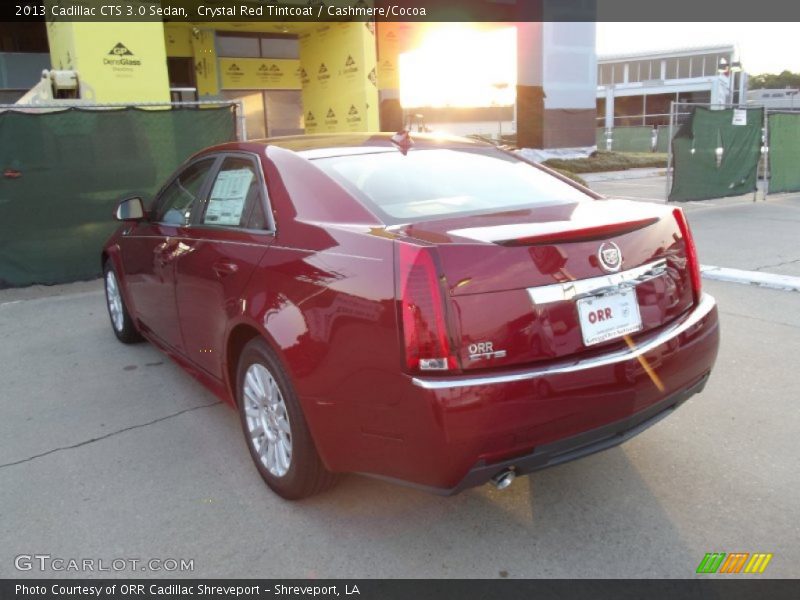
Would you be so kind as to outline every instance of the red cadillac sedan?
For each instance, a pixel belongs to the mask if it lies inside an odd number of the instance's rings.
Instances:
[[[702,292],[698,258],[686,218],[680,208],[604,198],[543,167],[494,146],[458,138],[380,134],[343,134],[280,138],[208,148],[184,163],[147,206],[138,196],[122,200],[116,212],[121,225],[101,251],[108,308],[114,333],[124,344],[148,339],[239,412],[247,446],[263,479],[278,495],[295,500],[327,489],[341,472],[363,473],[448,495],[490,481],[502,489],[518,476],[617,445],[655,423],[704,387],[717,356],[719,331],[715,299]]]

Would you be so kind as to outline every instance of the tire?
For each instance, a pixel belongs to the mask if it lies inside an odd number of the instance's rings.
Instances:
[[[126,307],[116,272],[110,259],[104,265],[104,284],[107,307],[113,330],[118,340],[126,344],[140,343],[144,339],[137,330]]]
[[[297,500],[317,494],[331,487],[338,478],[325,468],[317,451],[302,410],[289,378],[272,351],[263,339],[257,337],[245,346],[240,357],[237,372],[237,404],[247,447],[260,474],[268,486],[281,497],[290,500]]]

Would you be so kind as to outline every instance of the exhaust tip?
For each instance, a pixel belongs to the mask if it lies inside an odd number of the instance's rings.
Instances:
[[[504,490],[508,488],[514,482],[516,475],[513,469],[507,469],[502,471],[496,475],[491,479],[491,482],[494,487],[499,490]]]

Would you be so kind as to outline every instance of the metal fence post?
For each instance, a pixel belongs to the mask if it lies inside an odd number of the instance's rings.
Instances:
[[[239,125],[239,141],[247,141],[247,131],[246,118],[244,110],[244,104],[243,100],[239,99],[235,101],[234,107],[235,115]]]
[[[768,109],[765,105],[764,110],[764,138],[763,143],[764,153],[764,186],[763,201],[767,202],[767,196],[769,192],[769,183],[770,179],[769,168],[769,132]]]
[[[670,103],[670,113],[668,139],[668,159],[666,173],[666,178],[665,203],[669,203],[669,197],[671,186],[671,178],[670,171],[672,164],[672,148],[673,126],[676,103],[673,99]]]

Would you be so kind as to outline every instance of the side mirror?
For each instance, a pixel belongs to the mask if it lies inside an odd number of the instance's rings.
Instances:
[[[120,221],[139,221],[144,219],[145,213],[142,199],[137,196],[124,199],[118,204],[115,215],[115,218]]]

